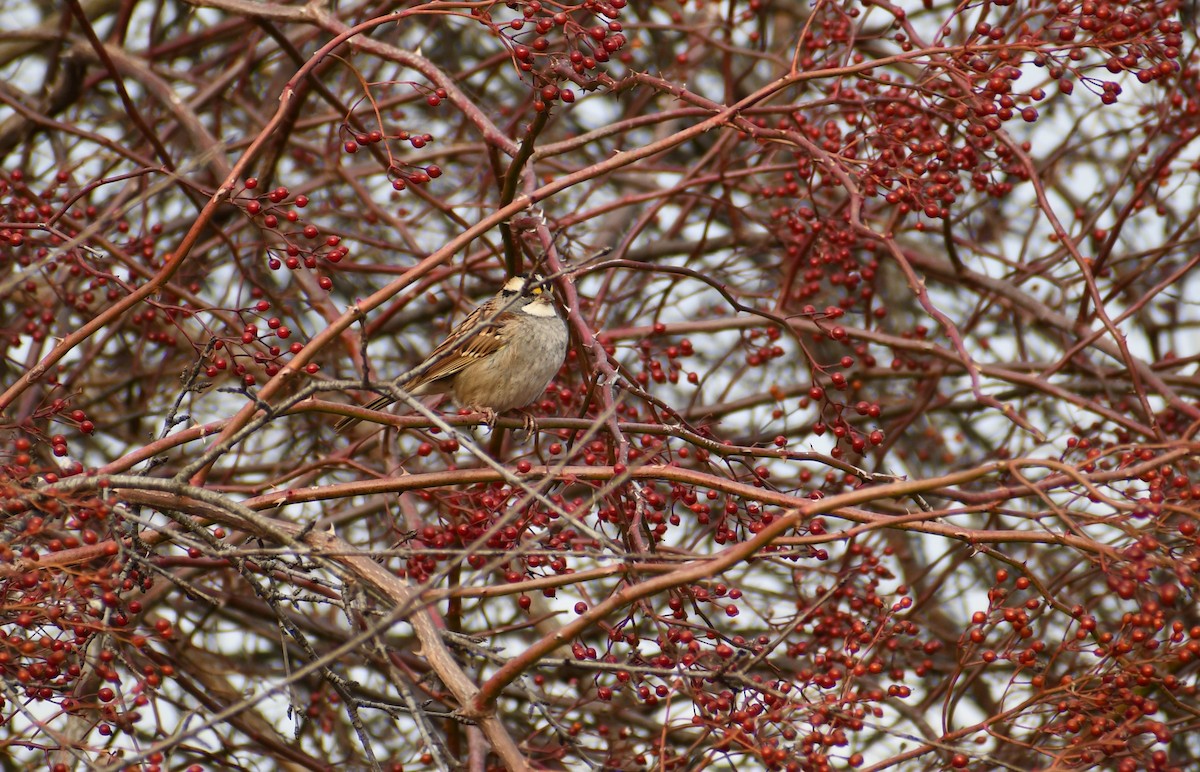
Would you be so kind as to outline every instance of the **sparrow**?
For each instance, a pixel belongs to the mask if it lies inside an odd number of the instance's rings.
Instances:
[[[450,393],[458,405],[485,413],[491,426],[496,414],[528,405],[539,397],[559,369],[565,357],[568,340],[567,328],[553,295],[539,274],[529,273],[511,277],[496,295],[478,307],[451,332],[414,371],[421,375],[402,375],[391,382],[414,396]],[[392,396],[381,396],[364,407],[379,410],[395,401]],[[357,417],[346,417],[336,424],[335,431],[342,432],[360,422]]]

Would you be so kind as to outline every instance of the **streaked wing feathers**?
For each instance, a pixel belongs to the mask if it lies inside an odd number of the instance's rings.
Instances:
[[[483,307],[472,313],[457,330],[460,334],[449,337],[426,358],[436,364],[406,388],[414,390],[438,380],[453,376],[471,364],[494,354],[504,345],[505,341],[498,333],[513,316],[510,312],[502,313],[487,325],[480,325]]]

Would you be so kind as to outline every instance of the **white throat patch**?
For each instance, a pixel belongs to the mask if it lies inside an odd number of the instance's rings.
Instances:
[[[556,316],[556,312],[553,306],[553,302],[548,297],[536,298],[523,306],[523,311],[532,316],[546,318]]]

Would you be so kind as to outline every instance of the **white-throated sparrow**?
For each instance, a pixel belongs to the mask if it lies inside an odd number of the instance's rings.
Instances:
[[[493,418],[496,413],[526,406],[540,396],[563,362],[568,340],[567,329],[552,293],[539,274],[522,274],[509,279],[498,294],[478,307],[439,344],[416,371],[421,375],[399,377],[393,382],[415,396],[450,392],[459,406],[480,410]],[[379,410],[395,401],[391,396],[381,396],[364,407]],[[340,432],[360,422],[360,418],[348,417],[338,422],[335,429]]]

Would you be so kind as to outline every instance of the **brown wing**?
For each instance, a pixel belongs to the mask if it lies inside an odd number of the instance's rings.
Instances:
[[[425,359],[434,363],[423,375],[404,387],[412,391],[437,381],[451,377],[471,364],[494,354],[504,345],[504,338],[497,334],[514,315],[508,312],[503,313],[488,323],[481,323],[483,307],[477,309],[456,329],[456,333],[447,338]]]
[[[505,342],[497,333],[513,315],[509,312],[502,313],[489,323],[482,323],[483,316],[487,308],[486,304],[476,309],[440,344],[430,354],[425,361],[435,363],[428,371],[416,379],[400,385],[411,393],[434,383],[438,388],[429,391],[447,391],[447,385],[434,382],[453,376],[469,365],[498,351]],[[365,406],[369,409],[380,410],[395,401],[389,396],[381,396]],[[340,433],[360,422],[357,418],[345,417],[335,425],[335,431]]]

